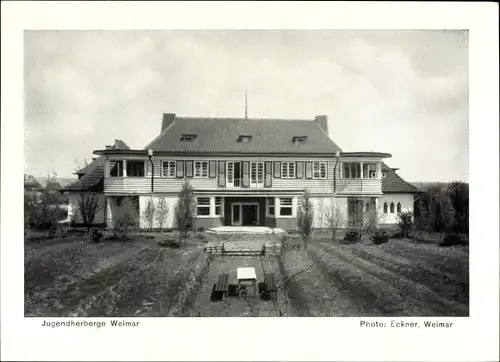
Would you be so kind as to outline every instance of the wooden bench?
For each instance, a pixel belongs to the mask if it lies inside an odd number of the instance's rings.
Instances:
[[[265,273],[264,276],[264,281],[266,288],[266,292],[271,295],[273,300],[276,300],[276,294],[277,290],[276,286],[275,275],[272,273]]]
[[[224,299],[227,295],[228,294],[229,278],[228,274],[224,273],[221,273],[218,278],[215,289],[215,292],[220,293],[222,293],[222,299]]]

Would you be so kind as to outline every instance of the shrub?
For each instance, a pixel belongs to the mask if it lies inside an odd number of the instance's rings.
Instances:
[[[157,207],[156,218],[160,232],[164,231],[163,230],[163,226],[167,218],[169,213],[169,209],[168,205],[164,196],[160,196],[158,202]]]
[[[358,231],[347,231],[344,237],[344,240],[351,243],[356,242],[360,240],[360,232]]]
[[[81,215],[82,223],[86,225],[91,225],[94,221],[96,213],[102,208],[99,201],[99,197],[96,193],[90,192],[80,192],[80,199],[77,206],[76,205],[71,219],[72,223],[75,223],[77,214]]]
[[[206,229],[202,226],[200,227],[199,227],[196,229],[198,233],[199,232],[204,232],[205,230]]]
[[[206,236],[203,234],[196,234],[195,238],[198,240],[203,241],[207,240],[206,239]]]
[[[96,243],[100,241],[103,237],[103,233],[101,231],[94,229],[91,234],[92,241]]]
[[[413,216],[412,212],[408,211],[403,211],[397,215],[397,224],[400,229],[402,233],[402,238],[407,238],[411,229],[413,225]]]
[[[138,217],[135,203],[127,198],[123,201],[122,205],[117,208],[112,218],[112,226],[114,234],[124,241],[128,239],[128,234],[130,230],[138,226],[137,223],[137,217]]]
[[[456,233],[451,233],[446,235],[440,245],[441,246],[445,247],[450,246],[463,246],[468,245],[468,241],[466,237]]]
[[[370,239],[376,245],[388,242],[389,238],[389,233],[388,235],[387,231],[381,229],[374,232]]]
[[[175,248],[179,248],[180,246],[180,244],[178,240],[172,239],[167,239],[159,241],[158,240],[158,244],[165,247]]]
[[[152,231],[156,213],[156,207],[153,200],[152,196],[148,198],[144,212],[143,218],[146,225],[150,231]]]

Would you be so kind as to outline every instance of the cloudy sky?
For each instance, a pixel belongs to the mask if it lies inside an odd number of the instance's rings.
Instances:
[[[244,117],[244,92],[248,88],[249,118],[295,118],[313,119],[316,114],[328,115],[330,137],[345,151],[377,151],[390,153],[394,156],[386,161],[390,166],[400,168],[399,174],[409,181],[427,181],[468,180],[468,33],[461,31],[282,31],[25,31],[25,172],[41,177],[53,171],[64,177],[71,177],[77,160],[82,165],[85,158],[90,159],[93,150],[102,148],[116,139],[123,139],[130,147],[141,149],[159,134],[163,112],[184,116]]]

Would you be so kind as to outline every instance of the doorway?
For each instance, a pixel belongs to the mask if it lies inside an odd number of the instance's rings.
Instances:
[[[232,225],[239,226],[255,226],[259,225],[260,220],[259,219],[259,203],[233,203],[231,207],[232,214],[231,217]]]

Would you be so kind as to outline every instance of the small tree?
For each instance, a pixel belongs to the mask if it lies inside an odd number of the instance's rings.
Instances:
[[[336,238],[336,234],[337,230],[345,226],[346,221],[342,213],[341,207],[332,200],[331,208],[325,207],[324,212],[326,223],[327,228],[331,231],[332,239],[332,243],[334,243]]]
[[[156,213],[156,218],[160,231],[163,231],[163,226],[166,221],[167,218],[169,213],[169,208],[166,200],[164,196],[161,196],[158,201]]]
[[[186,238],[189,230],[193,227],[194,223],[194,218],[195,214],[196,206],[193,187],[192,187],[187,180],[183,185],[176,205],[174,213],[175,217],[175,222],[176,226],[179,230],[181,238]]]
[[[145,210],[144,211],[144,220],[149,230],[152,231],[156,213],[156,207],[154,203],[153,197],[151,196],[147,201]]]
[[[442,242],[445,235],[453,230],[455,223],[455,211],[451,202],[447,188],[443,186],[435,196],[436,208],[437,214],[437,222],[440,226],[440,236]]]
[[[98,194],[91,192],[81,192],[79,202],[78,200],[77,210],[81,217],[84,225],[89,225],[93,224],[96,213],[102,209],[102,205],[100,203]]]
[[[50,236],[53,237],[57,229],[57,223],[62,217],[62,199],[61,195],[57,189],[52,187],[47,187],[50,185],[54,185],[57,183],[56,178],[57,175],[55,173],[51,175],[48,175],[47,185],[42,192],[38,203],[35,208],[34,222],[37,228],[47,230]]]
[[[307,242],[313,230],[314,206],[311,202],[309,192],[306,190],[303,195],[299,200],[299,205],[297,211],[297,227],[300,234],[303,240],[305,249],[307,250]]]
[[[128,235],[131,229],[137,227],[137,222],[138,214],[137,216],[136,206],[132,200],[125,198],[121,205],[116,208],[115,212],[112,217],[112,226],[114,234],[124,241],[128,240]]]
[[[403,238],[407,238],[411,229],[413,225],[413,216],[412,212],[408,211],[404,211],[398,214],[397,215],[397,224],[401,231],[403,235]]]

